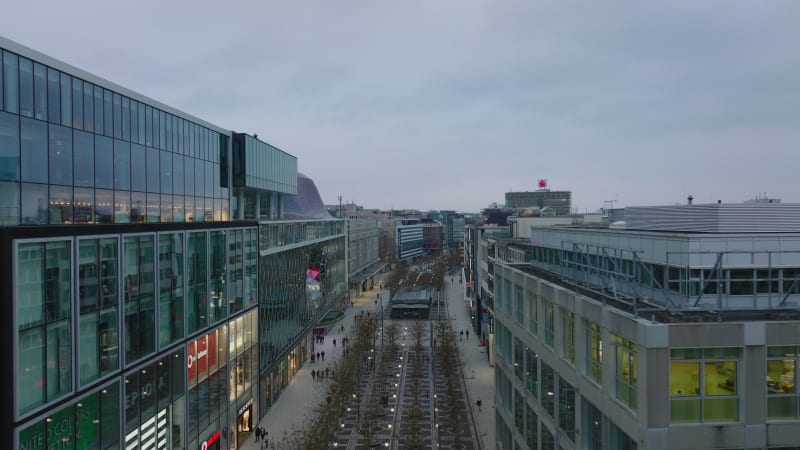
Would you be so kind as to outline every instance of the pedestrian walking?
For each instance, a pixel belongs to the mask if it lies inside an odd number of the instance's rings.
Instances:
[[[324,350],[322,351],[321,352],[322,361],[326,360],[325,359],[325,354]]]
[[[260,440],[261,436],[261,428],[256,428],[255,432],[256,442],[258,442]]]
[[[319,361],[320,357],[320,352],[317,352],[316,355],[316,357]]]
[[[334,348],[336,347],[336,341],[337,343],[336,339],[333,339],[333,342],[332,340]]]
[[[464,330],[461,330],[460,333],[460,340],[463,340],[464,338]]]
[[[468,342],[469,338],[469,332],[470,331],[466,330],[466,339]]]
[[[314,363],[315,361],[315,354],[312,353],[310,357],[311,363]]]
[[[311,373],[312,379],[315,379],[316,375],[315,369],[314,371],[312,368]]]
[[[327,368],[325,370],[325,376],[328,377],[329,375],[330,370],[331,369]]]

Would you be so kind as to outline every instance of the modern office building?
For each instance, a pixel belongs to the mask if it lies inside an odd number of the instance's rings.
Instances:
[[[298,182],[297,158],[251,136],[234,133],[13,42],[0,37],[0,246],[2,295],[0,343],[7,358],[0,375],[7,388],[0,395],[0,429],[9,448],[236,449],[261,418],[314,345],[309,330],[345,293],[344,222],[313,214],[303,220],[288,220],[283,216],[289,199],[307,196]]]
[[[726,204],[628,208],[627,223],[609,226],[532,226],[529,243],[509,243],[505,259],[494,265],[497,447],[540,449],[650,449],[765,448],[796,449],[800,440],[800,398],[796,387],[800,365],[800,204]]]
[[[569,215],[571,211],[571,191],[555,191],[544,188],[532,191],[505,192],[505,207],[511,209],[521,209],[534,207],[541,209],[547,208],[553,211],[555,216],[562,216]]]
[[[435,220],[425,219],[421,221],[423,232],[423,249],[426,254],[438,254],[443,249],[444,235],[443,230],[444,228],[441,223]]]
[[[379,259],[379,249],[380,229],[377,219],[368,216],[356,215],[347,215],[347,244],[348,278],[352,296],[364,291],[373,288],[375,275],[381,271],[387,264]]]
[[[397,260],[411,260],[424,254],[423,245],[423,225],[419,219],[397,219],[395,228],[396,256]]]

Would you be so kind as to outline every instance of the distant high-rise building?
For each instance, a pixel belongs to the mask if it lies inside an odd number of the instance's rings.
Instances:
[[[506,208],[518,209],[529,208],[550,209],[558,216],[568,215],[571,210],[571,191],[556,191],[543,188],[535,191],[528,191],[506,192],[505,195]]]

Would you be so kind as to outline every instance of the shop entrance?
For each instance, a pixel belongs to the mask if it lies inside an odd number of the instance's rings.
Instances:
[[[244,442],[255,429],[254,428],[252,414],[252,406],[249,406],[241,412],[238,417],[237,422],[237,442]]]

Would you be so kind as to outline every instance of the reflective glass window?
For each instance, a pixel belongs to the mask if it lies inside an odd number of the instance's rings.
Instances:
[[[137,360],[155,350],[155,316],[154,312],[155,276],[154,237],[150,235],[124,237],[124,268],[123,289],[125,293],[125,324],[126,328],[125,357],[128,362]]]
[[[72,166],[73,162],[72,147],[72,128],[51,124],[49,124],[49,181],[51,184],[68,185],[73,185],[73,175]]]
[[[149,223],[156,223],[160,222],[161,213],[160,206],[160,200],[161,194],[155,193],[147,193],[146,212],[146,221]]]
[[[24,183],[21,186],[21,224],[44,224],[48,223],[48,186],[44,184]]]
[[[79,244],[78,267],[78,281],[80,317],[79,344],[80,352],[79,371],[81,384],[86,384],[114,370],[119,367],[118,348],[118,291],[117,287],[118,267],[118,247],[116,238],[81,240]]]
[[[104,123],[103,100],[103,89],[97,85],[93,86],[94,96],[94,132],[98,134],[102,134],[104,129]]]
[[[103,89],[103,134],[109,137],[113,137],[113,124],[114,112],[112,102],[112,92],[106,89]]]
[[[83,81],[83,110],[84,114],[83,127],[85,131],[94,132],[94,112],[93,91],[93,87],[90,83]]]
[[[190,196],[184,196],[184,214],[186,222],[190,222],[194,220],[194,197]]]
[[[131,165],[131,150],[129,142],[118,140],[114,140],[114,188],[120,190],[130,190]]]
[[[166,113],[163,111],[159,111],[159,148],[165,151],[166,147]]]
[[[47,68],[40,64],[34,62],[34,118],[41,120],[47,120]]]
[[[227,312],[226,263],[226,250],[227,248],[225,231],[210,231],[210,298],[210,311],[212,323],[220,320],[227,316]]]
[[[637,344],[619,336],[613,336],[613,340],[616,346],[615,363],[616,393],[616,398],[631,409],[636,410],[637,406],[638,365],[637,352]]]
[[[21,57],[19,59],[19,93],[20,105],[19,110],[20,114],[29,117],[34,117],[34,93],[33,70],[33,62],[27,58]]]
[[[147,198],[145,192],[137,192],[135,191],[131,193],[131,221],[135,223],[146,223],[146,202]]]
[[[113,191],[102,189],[95,189],[95,214],[96,218],[95,222],[104,224],[113,223],[114,204],[113,203]]]
[[[0,180],[19,180],[20,172],[20,145],[19,116],[3,112],[0,112]]]
[[[131,198],[131,192],[126,190],[116,190],[114,193],[114,223],[131,223],[131,210],[130,206]]]
[[[126,140],[130,140],[130,100],[126,97],[122,97],[121,100],[121,139]]]
[[[74,223],[94,223],[95,219],[94,212],[94,190],[90,188],[82,188],[76,187],[74,190]]]
[[[173,195],[173,222],[185,222],[185,197],[178,195]]]
[[[122,139],[122,119],[121,96],[116,93],[112,93],[113,122],[113,137],[116,139]]]
[[[208,316],[206,296],[207,292],[207,255],[206,232],[194,232],[189,234],[187,245],[187,300],[188,304],[187,319],[189,334],[202,329],[208,325]]]
[[[47,170],[43,170],[42,163],[48,160],[48,142],[47,123],[27,118],[21,118],[21,173],[23,181],[28,181],[44,183],[48,182],[48,175]]]
[[[83,106],[84,102],[82,89],[83,85],[83,81],[74,77],[72,80],[72,127],[79,129],[83,129]]]
[[[41,243],[25,243],[18,246],[16,255],[17,267],[16,279],[17,307],[17,374],[15,378],[17,397],[17,412],[23,414],[41,405],[62,397],[71,391],[72,377],[72,353],[70,320],[71,308],[71,260],[70,243],[66,241]]]
[[[172,170],[173,178],[172,182],[173,190],[173,194],[184,194],[184,170],[185,170],[183,166],[184,162],[184,156],[177,154],[173,154],[173,172]]]
[[[183,233],[171,233],[159,235],[159,343],[162,348],[179,340],[184,336],[183,325],[184,279],[184,264]]]
[[[172,177],[172,154],[166,151],[161,151],[160,154],[160,189],[162,193],[172,193],[172,186],[173,182]]]
[[[192,196],[196,194],[195,189],[195,181],[196,183],[194,168],[195,163],[195,159],[190,157],[184,157],[184,167],[185,195]]]
[[[3,84],[4,106],[5,110],[16,114],[19,110],[19,85],[18,56],[5,50],[3,53]]]
[[[60,74],[57,70],[50,68],[47,69],[48,113],[48,120],[52,123],[60,123],[61,104],[60,87]]]
[[[139,120],[138,111],[139,105],[136,101],[131,99],[129,102],[130,131],[130,140],[135,143],[139,143]]]
[[[159,151],[154,148],[148,147],[146,151],[147,177],[146,175],[147,183],[147,192],[158,193],[160,188]]]
[[[670,375],[670,419],[672,423],[711,422],[730,422],[739,420],[738,381],[738,348],[728,348],[722,349],[710,348],[708,349],[675,349],[671,350]]]
[[[152,122],[153,118],[153,109],[147,105],[142,105],[145,106],[145,144],[148,148],[153,146],[153,126]]]
[[[146,144],[146,127],[145,112],[146,108],[144,104],[137,102],[138,128],[138,143],[144,145]]]
[[[114,187],[114,155],[113,140],[99,134],[95,136],[95,187],[110,189]]]
[[[94,136],[92,133],[76,130],[73,132],[74,180],[74,186],[93,187],[95,179],[94,172]]]
[[[51,224],[69,224],[73,223],[73,190],[72,186],[49,185],[49,219]]]
[[[173,151],[173,119],[174,117],[170,114],[166,114],[166,144],[165,149],[171,152]]]
[[[0,182],[0,225],[15,225],[19,224],[20,204],[20,192],[19,194],[20,184],[17,182]]]
[[[145,149],[143,146],[136,144],[131,144],[131,190],[135,191],[144,192],[146,191],[147,182],[146,173],[147,175],[146,166],[146,156]]]
[[[173,206],[173,196],[169,194],[160,194],[160,221],[163,223],[172,222],[173,216],[172,208]]]
[[[68,75],[64,73],[60,73],[61,111],[61,125],[68,126],[72,126],[72,78]]]

